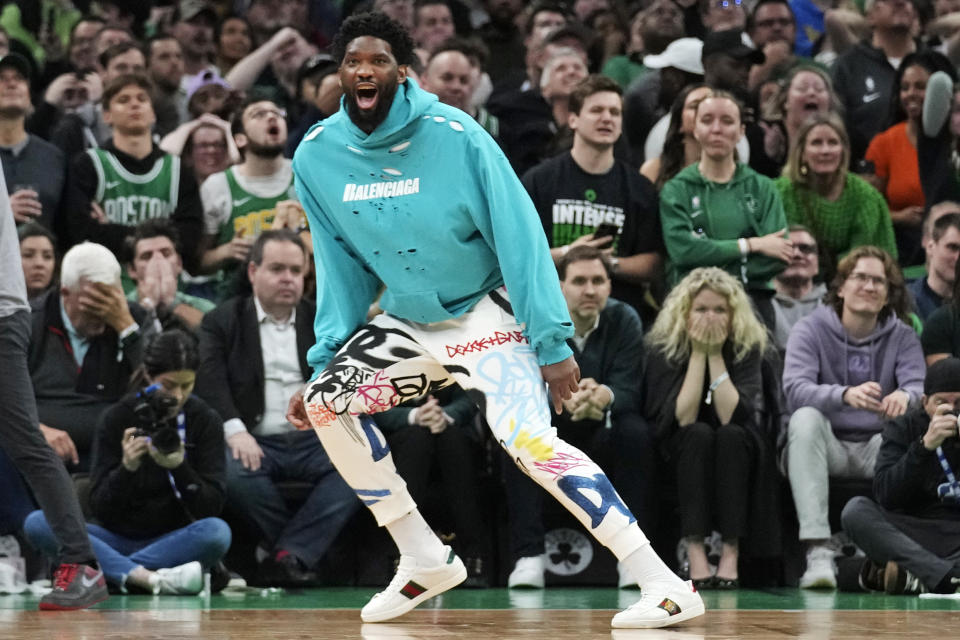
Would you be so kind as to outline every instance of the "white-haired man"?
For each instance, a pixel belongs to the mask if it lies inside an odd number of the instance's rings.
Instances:
[[[146,313],[135,303],[128,303],[120,286],[121,267],[112,253],[104,246],[92,243],[81,243],[68,251],[61,262],[61,289],[51,291],[35,301],[32,313],[32,332],[28,358],[28,364],[37,402],[41,430],[55,451],[75,470],[87,470],[94,431],[100,413],[125,393],[131,375],[141,362],[143,335],[153,325],[144,323]]]

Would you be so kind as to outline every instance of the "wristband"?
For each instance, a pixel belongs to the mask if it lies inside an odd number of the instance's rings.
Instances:
[[[568,244],[569,245],[564,245],[560,248],[561,250],[561,256],[566,256],[570,249],[570,245]]]
[[[746,256],[750,253],[750,249],[749,244],[746,238],[741,238],[737,240],[741,256]]]
[[[708,405],[712,404],[712,397],[713,393],[723,382],[729,378],[729,375],[727,371],[725,371],[712,382],[709,387],[706,395],[705,402]]]

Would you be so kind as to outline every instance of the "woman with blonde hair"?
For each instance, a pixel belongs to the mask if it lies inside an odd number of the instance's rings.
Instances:
[[[773,458],[757,417],[762,408],[761,359],[769,338],[740,283],[720,268],[696,268],[673,288],[646,339],[649,354],[645,380],[646,411],[665,456],[674,468],[679,498],[681,533],[687,543],[690,576],[697,588],[737,589],[740,540],[748,535],[769,544],[769,551],[753,548],[757,555],[776,555],[779,539],[771,524],[777,521]],[[703,540],[715,529],[720,532],[723,542],[719,565],[712,576]]]
[[[884,197],[867,182],[849,171],[850,141],[842,121],[834,112],[813,115],[800,126],[782,175],[775,183],[781,197],[788,222],[803,225],[811,230],[821,250],[821,267],[828,281],[835,271],[837,261],[855,247],[865,245],[877,246],[896,256],[896,247],[890,215]]]

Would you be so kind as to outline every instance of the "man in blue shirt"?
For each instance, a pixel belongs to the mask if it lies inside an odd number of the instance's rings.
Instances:
[[[700,596],[665,567],[603,472],[588,457],[559,438],[550,422],[546,381],[555,410],[578,389],[579,370],[566,341],[573,329],[534,207],[502,152],[485,131],[465,113],[440,103],[406,76],[414,45],[403,28],[379,13],[354,15],[343,24],[333,46],[344,94],[342,109],[307,132],[293,159],[298,195],[308,215],[317,259],[317,343],[307,355],[316,377],[291,400],[289,420],[298,427],[313,426],[339,472],[393,537],[402,555],[395,578],[360,611],[365,623],[389,620],[465,580],[463,562],[439,540],[421,516],[393,464],[385,439],[368,415],[455,383],[484,392],[487,423],[512,459],[565,506],[628,567],[644,591],[639,603],[614,617],[614,627],[661,627],[703,614]],[[368,309],[383,286],[380,305],[386,312],[364,326]]]

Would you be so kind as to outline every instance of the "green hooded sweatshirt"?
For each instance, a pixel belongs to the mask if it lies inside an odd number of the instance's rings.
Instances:
[[[762,236],[787,228],[787,224],[780,196],[770,179],[759,174],[746,165],[738,164],[732,179],[724,184],[712,182],[701,175],[697,163],[685,168],[665,184],[661,193],[660,213],[665,244],[669,256],[668,279],[672,286],[697,267],[714,266],[722,268],[741,281],[747,289],[769,289],[769,280],[786,267],[785,262],[753,252],[743,260],[737,239]]]

